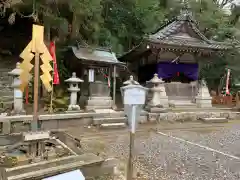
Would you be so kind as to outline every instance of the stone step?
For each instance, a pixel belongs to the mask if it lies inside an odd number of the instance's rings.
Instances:
[[[110,128],[108,129],[119,128],[125,128],[127,126],[126,123],[103,123],[105,124],[101,124],[100,127],[101,128],[107,129]]]
[[[182,108],[191,108],[196,107],[196,104],[188,101],[177,101],[175,102],[170,102],[169,105],[170,107],[179,108],[177,107]]]
[[[212,117],[210,118],[201,118],[200,120],[204,122],[205,123],[227,123],[228,121],[229,120],[223,117]]]
[[[231,108],[216,108],[214,107],[210,108],[206,108],[190,107],[175,107],[177,108],[173,108],[169,109],[171,108],[167,109],[170,111],[177,112],[181,111],[179,112],[198,112],[202,111],[206,112],[204,111],[209,112],[227,112],[231,111]]]
[[[93,118],[93,123],[94,125],[109,124],[120,123],[124,123],[124,125],[127,121],[127,118],[125,117],[111,117],[105,118],[105,117],[103,118]]]
[[[74,169],[81,169],[88,168],[92,166],[94,167],[99,166],[105,161],[100,157],[90,153],[88,154],[84,154],[77,156],[74,157],[76,158],[72,158],[71,157],[72,161],[65,163],[62,159],[64,158],[60,158],[52,160],[47,161],[43,161],[36,163],[11,168],[7,168],[6,171],[6,180],[24,180],[41,179],[45,178],[45,177],[57,175],[61,172],[68,172],[73,170]],[[9,173],[15,171],[17,168],[19,173],[16,173],[16,175]]]
[[[0,102],[9,102],[13,101],[13,95],[11,96],[0,96]]]
[[[2,78],[2,80],[0,77],[0,84],[3,85],[11,85],[13,81],[10,79],[4,78],[6,79]]]
[[[96,106],[94,105],[102,106],[109,105],[107,106],[112,106],[113,102],[112,100],[108,100],[98,99],[91,99],[87,101],[88,106]]]
[[[13,78],[12,77],[5,74],[6,73],[3,74],[4,73],[0,74],[0,78],[1,82],[3,80],[13,81]]]
[[[7,73],[13,70],[13,69],[5,67],[6,68],[2,67],[0,69],[0,73]]]
[[[111,109],[112,107],[108,105],[98,106],[91,106],[87,105],[86,108],[86,110],[90,110],[99,109]]]
[[[112,100],[112,97],[89,97],[89,100]]]
[[[59,160],[50,160],[49,163],[40,163],[32,164],[32,165],[30,168],[28,165],[19,167],[9,169],[9,171],[7,173],[8,176],[15,176],[24,172],[30,171],[28,170],[31,169],[31,171],[36,171],[40,169],[49,168],[53,167]],[[80,160],[75,156],[68,156],[70,157],[65,157],[61,159],[61,164],[66,164],[75,162]]]
[[[0,91],[0,100],[2,96],[3,97],[7,97],[5,96],[10,97],[12,96],[13,99],[14,94],[12,90],[6,91],[5,89],[4,91]]]
[[[97,118],[110,118],[110,117],[114,118],[121,117],[125,117],[125,113],[122,111],[115,111],[111,109],[110,108],[107,112],[106,109],[96,109],[93,111],[99,114],[94,116]]]
[[[0,91],[5,90],[13,90],[13,87],[11,85],[13,84],[0,84]]]

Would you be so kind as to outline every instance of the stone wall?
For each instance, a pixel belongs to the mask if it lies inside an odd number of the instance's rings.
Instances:
[[[64,114],[42,115],[39,116],[40,125],[42,130],[54,130],[65,129],[73,127],[83,127],[87,126],[92,125],[94,117],[102,118],[111,116],[107,113],[73,113],[69,114]],[[202,118],[211,117],[224,117],[230,120],[236,119],[234,120],[240,119],[240,112],[224,112],[176,112],[156,113],[152,113],[142,112],[138,120],[142,124],[150,122],[178,122],[197,121]],[[16,133],[25,132],[30,130],[30,124],[32,119],[33,119],[32,115],[24,115],[20,116],[8,116],[0,118],[0,130],[2,134]],[[121,114],[124,112],[118,112]]]
[[[148,116],[148,121],[153,122],[153,121],[162,122],[181,122],[196,121],[200,120],[202,118],[219,117],[223,117],[227,119],[232,120],[240,119],[240,112],[234,112],[228,111],[230,112],[176,112],[158,113],[160,114],[154,113],[149,113]]]
[[[104,159],[98,156],[91,153],[87,153],[79,155],[64,157],[47,161],[38,162],[38,163],[31,164],[9,168],[4,168],[4,176],[3,180],[7,179],[18,180],[30,180],[34,179],[36,180],[40,180],[47,177],[56,175],[74,170],[80,169],[86,178],[87,179],[91,179],[94,177],[102,176],[114,173],[114,167],[116,167],[119,162],[115,159]]]
[[[11,85],[13,81],[12,77],[11,77],[7,74],[16,67],[16,63],[11,59],[5,60],[1,59],[1,57],[0,56],[1,61],[0,68],[0,112],[2,112],[11,111],[13,102],[13,89],[11,86]]]

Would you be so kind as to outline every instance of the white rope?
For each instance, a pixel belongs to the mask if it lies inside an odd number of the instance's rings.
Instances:
[[[182,142],[187,143],[191,145],[199,147],[209,151],[217,153],[225,156],[236,160],[240,160],[240,158],[236,156],[222,152],[223,151],[216,150],[206,146],[195,143],[184,139],[172,136],[161,132],[157,132],[157,134],[158,134],[174,139]]]

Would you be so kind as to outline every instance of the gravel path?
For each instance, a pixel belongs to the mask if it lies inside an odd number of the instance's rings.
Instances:
[[[210,151],[179,141],[158,134],[154,132],[149,132],[145,134],[136,134],[135,147],[135,166],[142,177],[145,177],[149,180],[226,180],[236,180],[240,179],[240,161],[235,159],[230,158],[215,152]],[[217,130],[207,130],[203,128],[199,130],[192,130],[182,131],[178,130],[164,131],[164,133],[206,146],[238,157],[240,153],[240,125],[235,125],[232,127],[220,128]],[[128,156],[129,151],[128,147],[129,139],[128,134],[105,139],[97,137],[95,143],[93,137],[88,141],[92,144],[99,143],[101,139],[102,147],[106,156],[113,156],[125,162]]]

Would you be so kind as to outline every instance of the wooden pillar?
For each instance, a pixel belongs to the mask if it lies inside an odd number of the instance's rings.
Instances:
[[[115,107],[116,104],[116,65],[114,65],[113,70],[113,103]]]

